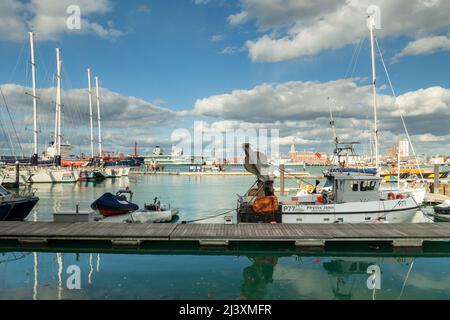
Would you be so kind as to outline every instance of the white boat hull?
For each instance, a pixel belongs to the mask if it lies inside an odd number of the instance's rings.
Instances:
[[[378,222],[399,223],[406,223],[411,222],[419,208],[412,196],[404,199],[381,201],[375,201],[356,203],[328,204],[329,205],[282,205],[282,223],[374,223]]]
[[[108,178],[112,178],[121,177],[123,173],[123,170],[120,168],[111,167],[107,167],[101,172]]]
[[[115,223],[161,223],[168,222],[172,221],[173,217],[179,213],[179,209],[170,209],[172,210],[160,211],[139,211],[127,214],[122,215],[105,217],[99,220],[100,222]]]
[[[132,217],[135,222],[144,223],[161,223],[168,222],[172,221],[173,217],[177,215],[179,211],[178,209],[171,209],[173,210],[159,211],[141,211],[135,212],[131,214]]]
[[[37,171],[32,173],[29,179],[30,183],[73,183],[79,180],[80,171],[76,170],[52,169],[38,169]]]
[[[401,189],[395,188],[384,188],[380,189],[381,194],[381,198],[386,199],[388,199],[388,195],[391,191],[393,193],[395,197],[399,194],[407,194],[412,196],[417,203],[418,205],[422,205],[424,201],[427,192],[425,188],[425,187],[421,188],[399,188]]]

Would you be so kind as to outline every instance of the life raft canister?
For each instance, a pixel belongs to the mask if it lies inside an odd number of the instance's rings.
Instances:
[[[278,212],[278,200],[276,196],[265,196],[267,197],[263,197],[256,199],[253,203],[253,211],[256,213],[263,214],[274,213]]]
[[[393,192],[389,192],[388,195],[388,200],[395,200],[395,194]]]

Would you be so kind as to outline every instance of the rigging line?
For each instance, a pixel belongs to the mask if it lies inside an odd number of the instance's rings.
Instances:
[[[15,65],[11,73],[9,78],[9,82],[11,82],[14,74],[15,74],[16,71],[20,61],[22,60],[22,55],[24,51],[25,45],[27,43],[27,39],[24,39],[21,46],[20,52]]]
[[[285,174],[293,177],[301,181],[306,184],[311,186],[315,186],[315,185],[305,180],[301,177],[299,177],[294,174],[290,173],[285,170],[279,168],[277,169],[281,171]]]
[[[3,123],[3,119],[0,115],[0,119],[1,129],[6,139],[11,153],[14,157],[16,160],[17,158],[14,151],[10,137],[5,130],[6,130],[6,126]]]
[[[16,256],[13,252],[13,258],[8,258],[4,260],[0,260],[0,264],[2,263],[6,263],[20,260],[31,254],[32,253],[22,253],[18,256]]]
[[[424,179],[420,165],[413,145],[406,124],[402,113],[400,113],[400,117],[408,140],[415,159],[417,168],[419,169],[419,173],[423,181]],[[375,41],[378,51],[380,55],[383,66],[390,86],[393,95],[395,99],[395,103],[400,110],[401,112],[401,110],[397,102],[397,96],[393,87],[390,76],[385,63],[382,52],[381,51],[376,37],[375,36]]]
[[[227,211],[219,214],[203,218],[202,218],[191,220],[181,222],[185,224],[187,223],[189,223],[196,222],[206,220],[221,216],[227,214],[236,210],[237,209],[231,209]]]
[[[5,123],[4,125],[3,117],[0,116],[0,118],[2,129],[3,134],[4,134],[10,149],[11,153],[17,161],[17,155],[16,157],[15,151],[13,147],[11,136],[9,133],[9,130],[7,130],[6,125]],[[4,98],[4,97],[3,92],[0,85],[0,91],[3,97]],[[5,105],[6,104],[6,100],[4,99]]]
[[[415,258],[414,258],[410,265],[410,266],[404,281],[402,287],[401,291],[397,299],[397,300],[401,300],[400,299],[403,295],[404,290],[406,285],[407,280],[409,279],[410,273],[413,267],[415,260]]]
[[[354,78],[353,77],[356,71],[356,69],[358,65],[359,57],[363,47],[366,39],[364,37],[361,42],[361,44],[359,48],[359,49],[354,66],[350,78]]]
[[[347,68],[344,79],[347,79],[347,77],[353,64],[354,63],[356,54],[363,38],[362,38],[357,42],[359,43],[355,46],[352,57]]]
[[[0,85],[0,92],[6,108],[11,124],[15,135],[17,140],[17,142],[21,151],[22,157],[24,157],[24,151],[22,146],[20,142],[19,136],[15,127],[6,99],[2,89]],[[11,142],[12,144],[12,141]]]

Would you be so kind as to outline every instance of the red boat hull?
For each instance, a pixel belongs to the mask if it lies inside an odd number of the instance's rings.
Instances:
[[[115,216],[125,214],[132,212],[133,211],[128,210],[112,209],[100,209],[98,210],[100,214],[106,217],[113,216]]]

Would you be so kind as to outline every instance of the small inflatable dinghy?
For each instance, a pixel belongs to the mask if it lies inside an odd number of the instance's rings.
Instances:
[[[171,208],[170,205],[162,205],[159,200],[155,197],[153,204],[145,204],[143,209],[131,213],[112,216],[105,217],[97,221],[116,223],[161,223],[174,222],[177,218],[178,212],[179,214],[179,209],[175,208]]]
[[[127,188],[126,190],[120,190],[114,195],[110,193],[105,193],[99,198],[91,204],[91,208],[99,213],[105,217],[118,216],[130,213],[138,210],[139,206],[131,202],[133,193]],[[130,195],[129,201],[125,195],[126,194]]]

